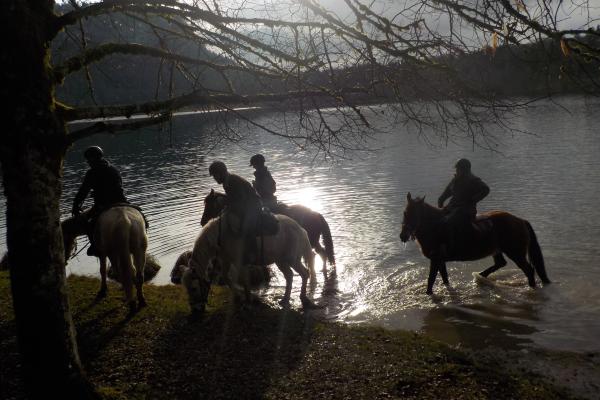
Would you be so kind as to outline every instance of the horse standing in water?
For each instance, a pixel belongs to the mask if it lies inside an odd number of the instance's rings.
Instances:
[[[127,303],[131,313],[147,304],[143,293],[144,273],[146,258],[147,241],[145,220],[141,212],[130,206],[117,206],[102,212],[95,223],[93,235],[95,239],[97,254],[100,261],[101,287],[98,293],[99,299],[107,296],[107,258],[117,273],[123,286]],[[86,227],[78,224],[76,218],[68,218],[61,223],[63,233],[65,252],[65,261],[69,258],[74,247],[76,236],[86,235]],[[133,284],[134,278],[137,295],[137,308],[133,293]]]
[[[400,237],[403,243],[414,237],[420,246],[423,254],[431,260],[427,288],[427,294],[431,294],[438,271],[440,272],[444,284],[449,284],[446,266],[446,261],[473,261],[492,255],[494,259],[494,265],[481,272],[481,276],[486,277],[507,264],[503,254],[507,255],[527,276],[529,286],[535,287],[534,268],[543,283],[550,283],[546,272],[542,253],[534,231],[530,223],[507,212],[499,211],[491,211],[480,215],[477,220],[486,220],[491,222],[491,228],[474,236],[468,248],[463,249],[443,251],[442,220],[445,211],[425,203],[424,198],[417,198],[413,200],[410,193],[408,193]]]
[[[325,270],[327,261],[335,268],[335,259],[333,243],[328,223],[320,213],[311,210],[306,207],[299,205],[295,205],[289,206],[281,204],[274,210],[270,210],[275,214],[288,216],[297,222],[307,233],[311,246],[315,251],[323,260],[323,270]],[[223,210],[226,204],[226,194],[212,190],[204,199],[204,211],[201,220],[202,227],[210,220],[218,216]],[[321,244],[319,239],[322,235],[324,247]]]
[[[182,281],[187,290],[193,315],[201,314],[204,310],[210,288],[212,273],[211,269],[215,264],[211,261],[218,259],[220,265],[229,265],[229,284],[237,298],[243,301],[251,300],[249,269],[242,262],[243,237],[239,233],[239,220],[234,216],[227,213],[220,217],[214,218],[206,223],[196,241],[191,255],[188,259],[188,267],[183,274]],[[306,232],[292,219],[282,215],[276,215],[279,227],[277,234],[257,238],[257,246],[263,250],[261,255],[265,265],[276,264],[285,277],[286,285],[284,296],[280,303],[285,304],[289,303],[291,292],[293,276],[292,269],[300,275],[302,280],[300,296],[303,306],[308,306],[312,304],[308,298],[306,292],[308,278],[314,279],[314,256]],[[308,271],[302,263],[302,258],[308,266]]]

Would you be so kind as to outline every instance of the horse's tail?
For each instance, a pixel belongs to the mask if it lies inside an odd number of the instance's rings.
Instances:
[[[322,234],[325,247],[325,251],[330,264],[335,266],[335,260],[334,247],[330,230],[329,226],[324,217],[320,213],[319,215],[322,227]]]
[[[530,223],[526,221],[526,223],[530,238],[528,252],[530,261],[538,275],[543,283],[551,283],[546,273],[544,260],[540,246],[535,233]]]
[[[310,244],[310,242],[306,236],[306,245],[303,251],[303,257],[305,262],[306,262],[309,273],[309,276],[311,280],[312,281],[316,279],[316,274],[314,265],[315,261],[315,256],[313,252],[312,247]]]
[[[127,286],[132,284],[135,273],[135,266],[132,259],[132,245],[131,241],[132,237],[132,222],[127,218],[120,217],[121,219],[120,223],[115,224],[116,229],[113,231],[114,235],[108,250],[114,254],[114,258],[118,265],[114,265],[113,267],[117,268],[117,273],[121,278],[121,283],[123,284],[126,291],[130,290]],[[109,254],[109,259],[111,258]]]

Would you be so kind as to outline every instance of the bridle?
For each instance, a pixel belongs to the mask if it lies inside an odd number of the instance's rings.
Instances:
[[[413,240],[413,242],[416,238],[416,232],[418,229],[418,227],[413,228],[410,224],[406,223],[402,223],[403,231],[405,227],[409,232],[409,240]]]

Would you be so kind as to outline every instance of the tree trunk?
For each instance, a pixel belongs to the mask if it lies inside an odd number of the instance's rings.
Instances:
[[[53,85],[48,63],[51,26],[54,20],[52,1],[3,0],[0,9],[1,21],[6,46],[0,49],[2,92],[4,99],[10,102],[0,138],[0,157],[7,210],[7,239],[11,284],[24,383],[29,396],[35,398],[85,398],[96,397],[94,390],[85,378],[78,354],[74,328],[68,303],[59,208],[62,166],[65,151],[66,133],[64,124],[54,113]]]

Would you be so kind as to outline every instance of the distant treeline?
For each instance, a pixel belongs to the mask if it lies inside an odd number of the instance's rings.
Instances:
[[[600,63],[570,54],[565,55],[558,42],[547,40],[536,44],[482,49],[477,52],[438,59],[439,67],[403,62],[384,65],[362,65],[335,71],[335,87],[369,87],[373,89],[372,94],[361,96],[353,95],[350,101],[354,103],[420,99],[438,99],[481,95],[512,96],[536,96],[561,93],[598,93],[600,88]],[[207,67],[184,65],[140,55],[118,54],[109,57],[69,76],[57,91],[58,98],[69,104],[80,105],[138,103],[180,95],[190,91],[190,84],[198,90],[227,91],[230,83],[237,92],[247,94],[320,87],[332,88],[331,71],[313,72],[302,76],[302,87],[294,77],[287,81],[270,81],[239,72],[227,72],[227,82],[223,74]],[[75,26],[64,32],[54,41],[54,65],[58,64],[87,48],[93,48],[105,43],[136,43],[164,49],[219,64],[227,64],[227,59],[209,50],[202,45],[165,32],[178,30],[165,22],[157,20],[153,28],[131,16],[118,14],[110,17],[97,17],[84,20],[81,27]],[[80,39],[81,31],[85,32],[86,44]],[[64,11],[71,6],[59,5]]]

